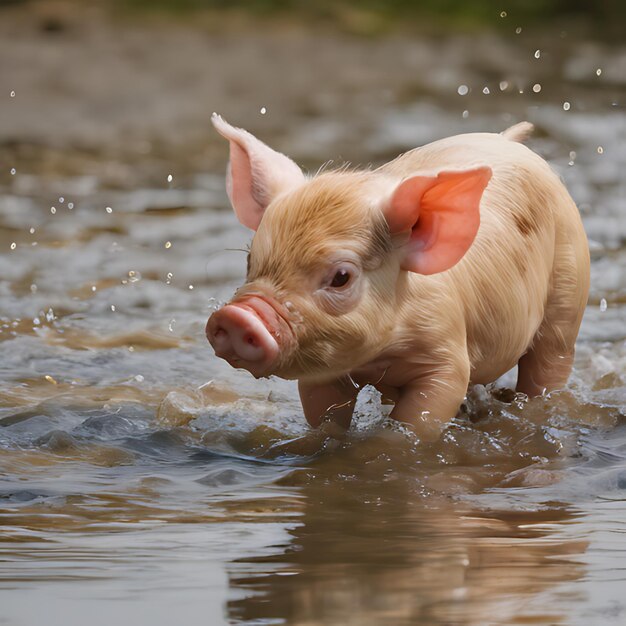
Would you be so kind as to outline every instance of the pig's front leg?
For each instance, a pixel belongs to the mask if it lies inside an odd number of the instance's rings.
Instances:
[[[324,420],[333,421],[345,429],[349,428],[359,390],[347,376],[324,383],[311,383],[299,380],[298,387],[304,413],[308,423],[316,429]]]
[[[443,370],[430,372],[426,375],[421,375],[400,388],[399,397],[390,415],[393,419],[410,424],[420,439],[424,441],[436,441],[446,426],[456,415],[465,397],[469,383],[470,371],[469,362],[458,362]]]

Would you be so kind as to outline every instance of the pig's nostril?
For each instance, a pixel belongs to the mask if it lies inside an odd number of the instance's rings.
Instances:
[[[253,335],[249,334],[248,334],[245,339],[245,340],[249,345],[253,346],[257,346],[259,344],[258,343],[256,339]]]
[[[220,327],[216,328],[214,333],[213,334],[213,339],[219,341],[223,341],[223,340],[228,338],[228,333],[224,327],[223,329],[220,325]]]
[[[231,349],[232,343],[229,333],[223,326],[219,326],[214,329],[213,333],[209,335],[209,340],[213,346],[216,351],[222,353]]]

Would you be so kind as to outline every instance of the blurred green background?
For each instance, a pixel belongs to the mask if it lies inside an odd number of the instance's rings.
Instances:
[[[603,33],[624,34],[625,28],[623,20],[626,15],[626,3],[619,0],[514,0],[499,2],[470,2],[463,0],[268,0],[111,0],[123,9],[160,10],[180,13],[204,11],[237,12],[248,12],[254,15],[274,16],[278,14],[334,22],[356,30],[370,31],[383,30],[393,27],[420,27],[424,21],[455,28],[486,26],[501,26],[503,17],[511,17],[535,26],[545,26],[547,20],[562,19],[583,22],[589,27],[603,29]]]
[[[554,26],[554,20],[566,20],[569,24],[578,23],[602,37],[623,36],[626,31],[626,3],[620,0],[518,0],[475,2],[460,0],[270,0],[95,0],[81,4],[103,7],[122,12],[165,13],[179,16],[218,13],[222,18],[226,15],[248,15],[254,18],[282,18],[309,20],[319,23],[327,22],[363,34],[373,34],[394,28],[411,29],[427,27],[459,28],[504,27],[503,18],[509,17],[532,27]],[[21,4],[30,4],[29,0],[0,0],[0,7]],[[48,5],[60,4],[55,0],[47,0]]]

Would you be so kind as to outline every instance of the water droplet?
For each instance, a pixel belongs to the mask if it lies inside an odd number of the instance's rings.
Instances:
[[[171,284],[171,281],[173,277],[173,273],[169,272],[167,275],[166,280],[166,284]]]
[[[606,311],[608,306],[607,301],[604,297],[600,301],[600,305],[599,307],[601,312],[605,312]]]
[[[541,56],[541,50],[539,49],[537,49],[534,54],[534,58],[537,59],[539,59]]]
[[[194,288],[195,287],[191,284],[188,286],[189,290],[193,290]]]
[[[45,315],[46,321],[50,323],[54,321],[55,319],[55,317],[54,312],[52,308],[49,308],[48,312]]]
[[[502,18],[506,18],[507,16],[507,12],[505,11],[501,11],[500,16]]]
[[[532,89],[534,93],[538,93],[540,92],[542,88],[541,84],[537,83],[535,84],[534,84]]]
[[[108,214],[111,214],[113,211],[113,209],[109,206],[108,205],[105,209]]]
[[[59,200],[59,203],[63,204],[65,199],[63,198],[65,197],[59,197],[58,202]]]
[[[111,311],[114,312],[116,311],[116,309],[115,305],[111,304],[113,305],[110,305]]]
[[[598,154],[603,154],[604,150],[602,146],[598,146],[597,151]]]
[[[168,330],[171,332],[173,332],[175,323],[176,321],[175,319],[171,319],[168,325]]]
[[[509,86],[509,82],[505,80],[501,81],[500,80],[499,87],[501,91],[505,91],[508,87]]]
[[[467,119],[469,116],[469,112],[468,110],[464,110],[462,114],[463,119]]]
[[[165,248],[167,249],[171,248],[172,244],[170,241],[167,241],[164,245]]]
[[[488,87],[484,87],[482,91],[483,94],[488,95],[490,94],[490,91]]]
[[[50,211],[52,215],[56,214],[56,207],[52,206],[51,205]]]
[[[69,202],[68,205],[67,204],[69,210],[72,210],[74,208],[74,204],[73,202]]]
[[[10,173],[12,174],[10,175],[15,175],[16,173],[16,168],[11,168]]]
[[[10,97],[13,98],[16,96],[16,93],[13,89],[10,93]]]
[[[129,352],[134,352],[135,349],[134,346],[129,346],[128,349]]]
[[[167,182],[170,183],[172,182],[173,178],[172,174],[169,174],[167,177]]]
[[[29,229],[29,233],[32,234],[36,233],[35,232],[35,228],[33,227],[32,227]]]
[[[599,67],[596,71],[596,75],[599,76],[601,76],[602,72],[602,69],[600,68]]]
[[[97,290],[97,286],[96,285],[92,285],[91,287],[91,291],[94,292],[98,291]]]
[[[567,101],[563,103],[563,110],[565,111],[569,111],[571,106],[569,102],[568,103]]]
[[[260,112],[263,115],[265,115],[267,111],[267,108],[265,107],[261,107]]]
[[[469,91],[469,87],[467,85],[463,84],[459,86],[457,90],[457,93],[462,96],[467,95]]]
[[[11,250],[15,250],[17,246],[18,245],[14,242],[12,242],[10,246],[10,247]]]
[[[45,375],[44,378],[44,379],[52,384],[56,385],[57,383],[57,382],[53,377],[49,375]]]
[[[128,275],[129,278],[128,282],[134,283],[140,281],[142,277],[140,272],[133,270],[129,270]]]
[[[40,321],[39,317],[35,317],[34,319],[33,317],[33,324],[36,325],[40,325],[41,322]]]
[[[518,27],[515,29],[515,33],[519,35],[522,31],[522,27]]]
[[[31,293],[35,294],[36,293],[38,288],[36,284],[32,284],[31,283],[30,288]]]
[[[143,382],[145,379],[143,375],[138,374],[133,378],[138,382]]]

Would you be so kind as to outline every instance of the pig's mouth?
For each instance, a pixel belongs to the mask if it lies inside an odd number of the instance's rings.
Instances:
[[[229,303],[211,315],[206,326],[206,335],[217,356],[226,360],[231,366],[247,370],[257,378],[267,376],[275,372],[283,356],[290,351],[293,340],[293,333],[283,308],[280,304],[258,296],[247,296],[240,300]]]

